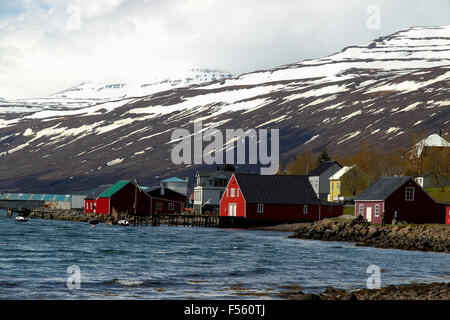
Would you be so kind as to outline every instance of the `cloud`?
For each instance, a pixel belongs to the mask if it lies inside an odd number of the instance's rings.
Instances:
[[[373,38],[415,25],[433,25],[448,24],[447,17],[450,7],[448,0],[436,1],[338,1],[334,0],[312,1],[287,0],[283,1],[255,0],[240,1],[234,0],[106,0],[100,1],[78,0],[24,0],[20,1],[3,1],[0,6],[0,97],[9,98],[39,97],[48,95],[83,81],[137,81],[191,67],[213,67],[223,69],[237,74],[323,56],[336,52],[345,46],[370,42]],[[371,30],[366,27],[367,9],[371,5],[379,6],[381,13],[380,29]]]

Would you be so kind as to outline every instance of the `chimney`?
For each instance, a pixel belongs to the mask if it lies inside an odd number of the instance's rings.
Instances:
[[[442,129],[440,129],[438,133],[440,137],[443,137]]]
[[[164,196],[165,191],[164,186],[163,184],[161,187],[161,196]]]

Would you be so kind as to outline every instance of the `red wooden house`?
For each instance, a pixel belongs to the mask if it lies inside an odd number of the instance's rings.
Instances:
[[[229,226],[240,227],[245,227],[259,225],[270,225],[282,223],[309,221],[313,221],[328,217],[333,217],[342,215],[343,211],[343,206],[319,200],[314,190],[311,185],[307,176],[297,175],[262,175],[243,173],[236,173],[231,177],[220,202],[220,226],[225,227]]]
[[[146,192],[151,198],[150,213],[166,214],[170,214],[179,213],[183,212],[186,206],[187,202],[187,196],[177,192],[169,188],[161,186]]]
[[[379,179],[355,199],[355,218],[360,214],[369,221],[380,224],[382,220],[381,212],[385,214],[385,223],[391,223],[396,212],[400,220],[411,223],[445,223],[445,205],[437,202],[418,184],[410,177],[384,177]]]
[[[88,195],[85,199],[85,212],[88,213],[95,213],[96,205],[96,201],[98,196],[110,187],[113,185],[102,185],[90,191]]]
[[[95,212],[98,214],[110,214],[114,210],[118,213],[122,213],[130,215],[150,215],[151,197],[145,192],[134,182],[130,180],[122,180],[113,185],[98,196],[96,200],[96,205]]]

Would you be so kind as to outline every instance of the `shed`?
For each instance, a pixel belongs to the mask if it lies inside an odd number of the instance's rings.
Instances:
[[[95,188],[88,191],[87,194],[88,194],[84,200],[85,202],[84,208],[86,213],[95,213],[96,211],[96,201],[100,194],[101,194],[105,191],[112,186],[112,184],[109,184],[105,185],[101,185]]]
[[[109,214],[113,212],[121,213],[129,215],[150,215],[150,208],[151,200],[150,196],[139,187],[134,181],[128,180],[120,180],[100,194],[96,200],[96,205],[95,212],[98,214]]]
[[[408,176],[404,177],[383,177],[379,179],[355,199],[355,217],[360,214],[369,221],[373,223],[382,223],[382,213],[384,212],[386,223],[391,223],[396,211],[400,220],[410,223],[445,223],[445,205],[437,202],[411,177]]]
[[[151,213],[166,214],[170,214],[179,213],[183,212],[186,206],[187,202],[187,196],[169,188],[161,186],[146,192],[151,198]]]

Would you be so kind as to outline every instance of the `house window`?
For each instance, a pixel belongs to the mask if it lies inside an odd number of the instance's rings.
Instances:
[[[236,189],[235,188],[231,188],[230,191],[230,197],[235,197],[235,193]]]
[[[258,204],[257,207],[257,213],[263,213],[264,211],[264,204]]]
[[[168,203],[168,210],[174,210],[174,203],[170,203],[172,202]]]
[[[309,206],[305,205],[303,207],[303,214],[307,214],[308,212],[308,207]]]
[[[414,187],[406,187],[405,194],[405,200],[408,201],[414,201]]]
[[[239,189],[236,189],[236,197],[239,197]]]
[[[365,205],[361,204],[359,206],[359,213],[362,217],[364,213],[364,206]]]
[[[162,203],[161,202],[157,202],[156,205],[156,210],[162,210]]]
[[[381,205],[377,204],[375,206],[375,217],[379,217],[380,210],[380,206]]]

